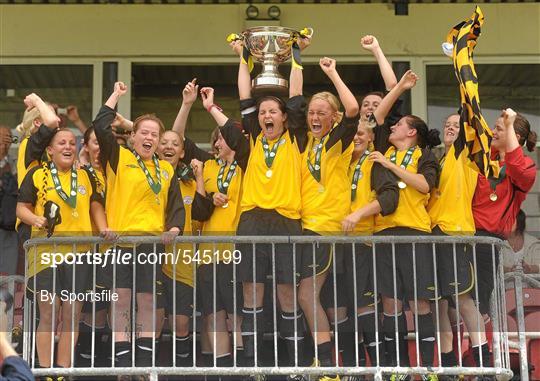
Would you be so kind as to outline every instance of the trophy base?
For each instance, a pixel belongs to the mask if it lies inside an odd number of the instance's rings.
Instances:
[[[255,98],[260,98],[265,96],[288,97],[288,81],[282,78],[274,77],[257,77],[253,80],[252,89],[252,96]]]

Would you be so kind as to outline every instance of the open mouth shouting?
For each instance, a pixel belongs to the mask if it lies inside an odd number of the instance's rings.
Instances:
[[[274,125],[273,121],[269,120],[268,120],[266,121],[265,122],[265,127],[267,131],[267,133],[271,135],[273,133],[274,129]]]
[[[322,124],[321,126],[320,122],[312,122],[311,127],[312,134],[313,133],[317,134],[320,133],[322,130]]]
[[[150,153],[152,149],[153,145],[149,142],[144,142],[142,145],[143,150],[144,150],[148,153]]]

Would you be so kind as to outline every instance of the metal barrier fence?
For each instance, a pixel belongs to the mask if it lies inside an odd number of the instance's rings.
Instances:
[[[540,274],[529,274],[525,273],[521,261],[516,264],[514,271],[505,274],[505,281],[507,285],[511,287],[513,282],[513,287],[515,295],[515,302],[516,306],[515,310],[517,327],[516,331],[518,342],[510,341],[510,346],[519,348],[519,356],[520,378],[523,381],[529,381],[530,372],[529,365],[527,340],[535,339],[540,340],[540,332],[530,331],[526,328],[525,317],[524,294],[524,284],[534,289],[540,289]],[[540,245],[540,242],[536,242],[527,249],[531,251]],[[540,308],[540,299],[531,302]]]
[[[24,277],[16,275],[0,275],[0,288],[4,289],[11,298],[16,294],[16,290],[17,284],[24,284],[25,282]],[[12,302],[13,304],[7,309],[6,314],[6,335],[8,341],[12,341],[12,335],[15,322],[15,314],[16,302],[14,299]],[[15,349],[20,350],[20,347]]]
[[[172,247],[173,254],[192,246],[191,260],[177,261],[178,257],[173,258],[171,301],[166,307],[174,318],[186,306],[177,304],[177,267],[187,265],[193,280],[189,335],[196,336],[190,343],[189,364],[184,363],[178,352],[177,319],[169,321],[171,346],[168,359],[157,358],[157,338],[161,335],[163,314],[156,312],[164,303],[158,289],[163,278],[159,261],[150,260],[151,271],[146,273],[146,280],[151,282],[151,298],[145,298],[136,292],[137,274],[144,272],[137,250],[137,244],[150,244],[154,253],[159,252],[160,237],[121,237],[112,244],[95,237],[60,237],[48,239],[32,239],[24,244],[27,261],[30,252],[41,253],[40,264],[46,259],[40,251],[44,244],[55,253],[67,244],[75,254],[80,246],[89,258],[92,253],[103,253],[106,245],[116,248],[132,248],[138,260],[129,259],[127,267],[119,258],[108,265],[111,296],[122,289],[118,285],[129,268],[133,274],[132,284],[128,292],[128,316],[118,315],[122,303],[115,301],[107,307],[111,358],[100,364],[96,360],[104,346],[97,347],[96,302],[89,303],[90,335],[89,364],[80,365],[76,351],[79,320],[77,303],[66,298],[63,302],[69,314],[58,308],[54,299],[39,300],[45,293],[37,292],[42,287],[55,295],[68,284],[71,289],[69,296],[76,294],[75,280],[80,273],[65,255],[48,257],[49,264],[61,259],[63,263],[51,268],[42,279],[38,270],[38,260],[33,261],[33,272],[39,275],[30,277],[27,262],[26,271],[27,289],[36,290],[24,302],[24,358],[30,363],[35,375],[91,376],[144,375],[155,381],[159,375],[206,375],[229,376],[280,375],[331,376],[372,375],[376,381],[392,375],[420,375],[426,379],[430,375],[496,377],[504,381],[511,378],[503,267],[498,253],[503,241],[486,237],[415,236],[277,236],[253,237],[223,236],[177,237]],[[406,247],[411,249],[413,298],[409,300],[409,308],[417,312],[424,301],[417,283],[426,283],[416,275],[422,265],[428,263],[432,268],[433,279],[430,288],[435,296],[439,296],[438,251],[443,243],[453,257],[453,283],[455,308],[454,316],[458,328],[463,319],[459,294],[471,294],[476,309],[480,303],[478,273],[484,270],[478,264],[481,255],[487,257],[491,274],[486,287],[493,289],[489,312],[493,327],[491,350],[494,364],[486,364],[482,357],[475,366],[465,366],[463,333],[457,328],[458,366],[441,366],[441,335],[449,333],[441,327],[440,309],[444,299],[434,298],[429,305],[434,319],[434,363],[425,365],[421,354],[426,345],[419,326],[419,313],[398,312],[403,288],[412,287],[398,283],[398,270]],[[302,332],[298,318],[311,313],[308,309],[299,309],[299,288],[291,286],[293,311],[285,312],[282,307],[287,304],[279,278],[278,256],[285,246],[291,249],[293,284],[298,284],[300,257],[312,259],[309,269],[316,276],[321,247],[331,248],[334,258],[329,266],[327,279],[331,281],[330,300],[325,317],[317,314],[319,295],[315,276],[306,275],[307,282],[313,282],[312,321],[313,342],[303,358],[299,355]],[[201,244],[209,244],[222,255],[225,251],[219,244],[235,244],[229,255],[232,313],[227,316],[229,325],[222,329],[229,336],[232,362],[223,366],[214,346],[218,345],[220,309],[228,309],[219,303],[217,294],[227,288],[217,281],[219,266],[211,251],[212,290],[198,288],[201,268],[194,255]],[[258,287],[252,287],[252,306],[241,305],[241,296],[251,282],[244,277],[244,285],[238,279],[241,261],[250,255],[253,263],[252,274],[256,280],[260,245],[264,245],[270,265],[265,281],[266,287],[264,307],[269,315],[268,324],[261,328],[254,317],[253,330],[237,335],[242,317],[250,306],[256,314]],[[340,323],[340,280],[352,268],[352,295],[345,305],[347,316],[353,315],[352,335],[326,328],[324,321]],[[361,307],[372,308],[374,316],[375,351],[371,357],[364,352],[357,313]],[[319,360],[318,333],[331,335],[335,362],[329,366],[315,362],[311,366],[303,361],[311,355]],[[475,286],[464,291],[459,289],[458,260],[461,250],[469,252]],[[381,304],[379,297],[384,275],[381,271],[383,250],[391,261],[393,295],[386,295]],[[357,270],[361,265],[372,274],[367,287],[372,303],[360,307]],[[94,256],[90,266],[88,284],[94,297],[100,288],[101,262]],[[414,330],[407,330],[408,351],[399,347],[399,320],[404,315],[412,319]],[[134,366],[120,366],[115,361],[119,337],[126,337],[130,347],[124,348]],[[344,366],[340,337],[354,336],[353,362]],[[384,309],[391,305],[395,308],[387,317],[393,320],[395,339],[390,345],[384,341],[392,341],[392,335],[384,335],[381,318]],[[205,291],[212,302],[210,323],[197,317],[201,296]],[[255,336],[254,357],[246,363],[240,350],[248,336]],[[348,268],[339,268],[343,247],[349,247],[351,258]],[[150,363],[141,366],[136,355],[141,348],[151,353]],[[283,341],[292,343],[295,353],[286,360],[280,358],[286,350]],[[478,317],[475,324],[478,330],[467,333],[470,338],[483,332],[483,320]],[[136,322],[139,318],[151,322],[151,336]],[[290,332],[279,326],[288,317],[296,323]],[[63,352],[64,367],[52,367],[60,356],[59,347],[70,352]],[[201,347],[206,354],[211,353],[210,364],[200,364]],[[129,329],[125,331],[116,330],[118,319],[126,319]],[[430,257],[419,257],[420,247],[430,247]],[[55,306],[49,316],[43,313],[46,301]],[[488,252],[476,253],[480,244],[490,248]],[[397,354],[397,362],[388,361],[390,351]],[[237,251],[238,245],[252,247],[251,251]],[[360,264],[360,257],[367,254],[371,260]],[[403,353],[412,354],[410,364],[402,357]],[[148,338],[145,348],[137,339]],[[261,347],[258,335],[268,344]],[[43,321],[50,321],[50,326],[44,327]],[[38,352],[48,354],[39,359]],[[362,361],[361,350],[368,363]],[[53,332],[60,330],[59,339]],[[62,320],[60,329],[58,314]]]

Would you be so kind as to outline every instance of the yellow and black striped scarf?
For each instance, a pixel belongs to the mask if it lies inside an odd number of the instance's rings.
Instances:
[[[499,170],[498,163],[490,160],[490,148],[492,133],[481,113],[478,86],[478,80],[473,61],[473,55],[484,19],[481,9],[477,6],[471,17],[454,26],[447,36],[447,42],[453,44],[453,57],[454,70],[459,83],[461,102],[460,118],[462,125],[460,129],[460,134],[465,134],[464,139],[457,139],[462,140],[469,150],[469,158],[475,165],[480,173],[487,177],[498,176]],[[456,157],[460,154],[464,146],[455,146]]]

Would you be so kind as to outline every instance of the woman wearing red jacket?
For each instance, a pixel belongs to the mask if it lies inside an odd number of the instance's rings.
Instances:
[[[474,197],[472,203],[473,215],[478,236],[488,236],[506,239],[510,233],[514,224],[521,205],[535,182],[536,172],[536,166],[532,159],[524,154],[522,147],[526,142],[527,150],[532,152],[536,145],[537,135],[531,128],[529,122],[521,115],[510,109],[506,109],[496,121],[491,148],[493,160],[498,160],[501,170],[499,177],[495,179],[479,175]],[[485,316],[489,311],[489,300],[494,287],[494,277],[491,245],[476,245],[476,251],[478,286],[478,299],[480,312]],[[474,356],[478,366],[480,354],[488,348],[473,348]],[[495,269],[498,264],[498,257],[495,256]]]

